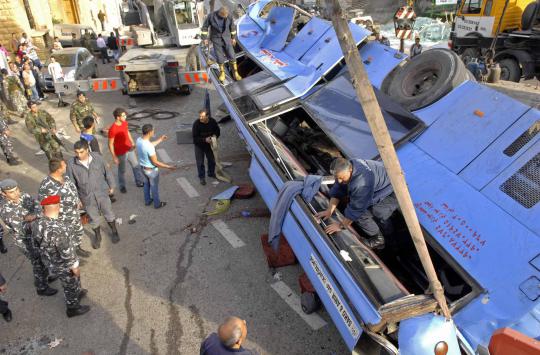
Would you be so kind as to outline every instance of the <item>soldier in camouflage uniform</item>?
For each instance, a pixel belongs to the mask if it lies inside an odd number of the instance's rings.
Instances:
[[[34,281],[38,295],[47,296],[51,296],[57,293],[57,290],[49,286],[47,276],[48,272],[42,261],[39,251],[36,247],[32,235],[31,222],[35,220],[40,212],[39,203],[27,193],[21,192],[16,181],[9,179],[5,179],[0,182],[0,189],[3,199],[0,206],[0,217],[13,234],[15,244],[30,261],[33,267]]]
[[[9,165],[15,166],[21,164],[21,163],[15,155],[14,156],[13,147],[10,137],[11,132],[10,131],[4,116],[5,111],[0,106],[0,147],[4,154]],[[2,104],[1,106],[5,108]]]
[[[48,159],[56,158],[61,159],[63,158],[61,151],[62,142],[56,135],[56,124],[54,118],[49,113],[44,110],[40,110],[35,102],[29,101],[28,106],[30,110],[25,117],[25,122],[28,129],[34,136],[42,151],[44,151]]]
[[[83,120],[84,118],[89,116],[95,118],[96,124],[100,122],[100,118],[95,111],[92,105],[86,97],[85,92],[78,91],[76,99],[71,106],[70,115],[70,119],[77,133],[79,133],[84,129]],[[95,134],[95,126],[92,133]]]
[[[65,161],[53,158],[49,162],[49,175],[42,180],[38,193],[38,198],[41,202],[46,196],[58,195],[61,197],[60,210],[60,215],[59,219],[63,222],[71,226],[73,230],[72,241],[77,255],[81,257],[89,257],[91,253],[81,248],[81,242],[84,232],[80,219],[79,209],[83,207],[79,198],[77,189],[72,180],[66,174],[66,165]]]
[[[8,65],[10,66],[10,71],[7,77],[5,77],[3,82],[4,88],[7,93],[8,99],[12,104],[14,109],[20,117],[23,117],[27,109],[27,100],[24,92],[24,88],[20,80],[19,71],[17,67],[16,63],[12,62]]]
[[[61,199],[59,195],[52,195],[44,198],[41,202],[43,209],[43,215],[33,223],[34,238],[44,263],[50,270],[58,275],[62,284],[67,309],[66,313],[69,318],[87,313],[91,307],[84,305],[80,305],[80,299],[86,295],[87,291],[81,288],[79,261],[71,241],[73,232],[71,226],[61,221],[60,216],[60,201]]]

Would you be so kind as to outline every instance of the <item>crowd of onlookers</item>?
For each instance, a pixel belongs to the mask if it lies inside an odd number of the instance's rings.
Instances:
[[[83,315],[91,308],[80,303],[87,294],[80,281],[80,267],[91,253],[81,247],[82,222],[88,222],[93,232],[89,235],[92,248],[97,250],[101,244],[101,220],[105,219],[110,228],[111,242],[116,244],[121,240],[116,225],[116,218],[111,203],[115,201],[113,194],[117,186],[121,193],[127,193],[125,173],[128,162],[132,169],[136,186],[142,188],[145,205],[159,209],[167,204],[159,198],[159,169],[175,169],[175,166],[158,161],[155,147],[168,138],[163,135],[154,140],[154,127],[148,123],[142,127],[142,136],[135,141],[129,132],[126,109],[118,108],[113,112],[114,121],[107,131],[109,151],[117,168],[117,179],[113,178],[109,166],[102,157],[102,150],[95,135],[97,123],[100,119],[84,94],[79,92],[75,101],[71,106],[70,118],[79,137],[72,149],[74,156],[64,160],[54,118],[37,106],[45,97],[41,89],[39,72],[43,66],[37,49],[25,33],[19,40],[13,40],[13,59],[9,63],[9,68],[2,69],[2,92],[10,103],[10,109],[25,119],[25,125],[49,160],[49,173],[41,182],[37,198],[23,191],[16,180],[6,179],[0,181],[0,218],[13,236],[15,244],[29,260],[32,266],[37,295],[42,296],[53,296],[58,292],[48,284],[60,279],[64,293],[67,317]],[[201,345],[200,353],[205,355],[236,354],[256,354],[242,347],[247,335],[246,322],[236,317],[228,317],[219,327],[217,332],[208,336]],[[198,119],[194,122],[193,133],[198,172],[201,184],[206,185],[205,175],[215,178],[213,154],[210,143],[219,137],[219,128],[215,120],[207,115],[206,110],[200,110]],[[103,62],[110,61],[110,50],[117,61],[118,51],[116,40],[112,32],[107,41],[99,34],[97,43]],[[54,53],[62,49],[62,43],[55,37],[47,70],[55,81],[63,80],[62,68],[54,57]],[[13,316],[7,302],[0,299],[0,313],[7,322],[11,321]],[[10,165],[22,164],[17,158],[6,153],[9,147],[2,146]],[[4,230],[0,224],[0,253],[6,253],[7,249],[2,238]],[[4,109],[0,113],[0,121],[13,123]],[[6,282],[0,273],[0,294],[6,291]],[[0,137],[9,135],[9,130],[5,124],[5,129],[0,128]],[[8,58],[10,53],[0,44],[0,49]],[[208,172],[204,165],[204,156],[208,160]],[[85,213],[81,219],[80,210]]]

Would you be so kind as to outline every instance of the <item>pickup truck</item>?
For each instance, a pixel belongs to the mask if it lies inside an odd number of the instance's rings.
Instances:
[[[312,202],[296,197],[286,213],[282,230],[322,303],[351,352],[365,354],[489,354],[492,336],[507,328],[534,339],[540,340],[540,156],[539,111],[475,82],[455,53],[442,49],[429,50],[412,59],[387,46],[368,40],[369,31],[350,22],[350,27],[398,154],[432,259],[452,314],[453,321],[447,321],[437,313],[426,276],[400,213],[393,215],[396,230],[383,250],[372,250],[366,246],[361,230],[354,226],[332,235],[324,233],[324,223],[315,218],[315,213],[326,208],[329,201],[328,188],[324,184]],[[266,204],[271,210],[276,203],[279,191],[287,181],[301,179],[308,174],[328,175],[331,162],[335,157],[379,159],[379,154],[354,89],[332,23],[316,17],[298,27],[298,10],[281,2],[261,0],[251,4],[237,23],[238,45],[237,61],[242,80],[227,79],[223,86],[217,79],[218,70],[215,64],[209,64],[212,54],[201,50],[199,56],[233,120],[251,155],[249,174]],[[334,219],[343,217],[338,210]]]

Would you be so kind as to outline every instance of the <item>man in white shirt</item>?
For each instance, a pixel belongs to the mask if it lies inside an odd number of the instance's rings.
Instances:
[[[99,34],[97,39],[96,42],[98,48],[99,48],[101,55],[102,60],[102,64],[105,64],[105,60],[107,60],[109,64],[110,63],[110,59],[107,52],[108,48],[106,43],[104,39],[101,34]]]
[[[51,76],[54,83],[60,82],[64,81],[64,74],[61,67],[60,63],[57,62],[55,56],[54,58],[54,55],[50,57],[50,63],[48,66],[48,72]],[[57,92],[58,100],[59,100],[58,105],[58,107],[64,107],[68,105],[67,103],[63,102],[62,96],[61,93]]]

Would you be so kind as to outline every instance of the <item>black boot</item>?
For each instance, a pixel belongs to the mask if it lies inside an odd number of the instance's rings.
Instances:
[[[40,296],[51,296],[55,295],[58,291],[59,290],[49,287],[45,288],[47,289],[42,290],[38,290],[37,293]]]
[[[111,239],[112,243],[115,244],[119,242],[120,240],[120,238],[117,230],[115,221],[111,222],[108,222],[112,232]]]
[[[2,315],[6,322],[11,322],[12,318],[12,313],[10,309],[7,309]]]
[[[7,253],[7,248],[6,248],[2,238],[0,238],[0,253],[4,254]]]
[[[91,256],[91,252],[85,250],[79,245],[76,250],[76,253],[78,256],[86,258]]]
[[[8,157],[7,162],[10,166],[16,166],[22,164],[22,162],[16,158],[9,158]]]
[[[90,306],[86,305],[79,305],[78,307],[72,308],[67,308],[66,313],[67,317],[69,317],[69,318],[85,314],[86,313],[90,310]]]
[[[100,248],[101,238],[100,227],[96,227],[98,228],[93,229],[94,233],[95,234],[93,238],[91,238],[91,244],[93,249],[98,249]]]
[[[375,250],[379,249],[383,249],[385,245],[385,241],[384,236],[380,234],[374,237],[373,237],[366,241],[366,243],[370,248]]]

